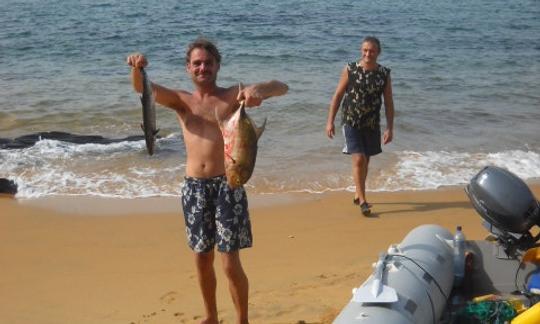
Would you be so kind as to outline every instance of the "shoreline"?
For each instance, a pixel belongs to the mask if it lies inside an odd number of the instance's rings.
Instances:
[[[0,201],[13,203],[24,207],[44,209],[50,212],[56,212],[62,214],[86,215],[91,216],[130,215],[134,214],[163,213],[181,213],[181,196],[145,197],[129,198],[80,195],[56,195],[34,198],[19,198],[9,195],[0,194]],[[323,199],[325,197],[334,197],[348,194],[352,197],[355,193],[344,189],[329,190],[322,192],[283,192],[265,193],[251,192],[247,187],[247,191],[250,211],[266,207],[295,204],[299,202],[305,202]],[[390,191],[368,191],[368,197],[377,197],[386,195],[424,193],[451,191],[464,191],[465,185],[445,185],[435,189],[402,190]],[[525,182],[531,187],[540,185],[540,179]]]
[[[191,252],[187,246],[179,198],[150,198],[133,200],[84,197],[66,197],[44,198],[41,202],[0,197],[1,220],[0,236],[0,287],[0,312],[7,323],[197,323],[204,314]],[[278,197],[250,196],[250,210],[254,236],[254,247],[242,251],[242,261],[250,282],[250,318],[253,323],[330,323],[351,298],[351,289],[360,285],[371,272],[371,264],[392,244],[399,243],[410,230],[419,225],[429,223],[441,225],[453,232],[458,224],[462,226],[468,240],[482,240],[488,235],[462,188],[453,187],[427,191],[369,192],[368,196],[373,204],[373,217],[362,217],[358,208],[352,204],[352,192],[332,192],[321,194],[288,194]],[[234,312],[220,262],[216,260],[218,310],[223,323],[234,323]],[[528,184],[537,199],[540,195],[540,184]]]

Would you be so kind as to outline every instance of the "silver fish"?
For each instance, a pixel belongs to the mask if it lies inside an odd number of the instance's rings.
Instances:
[[[239,108],[226,120],[218,120],[219,125],[223,136],[224,147],[225,172],[228,184],[232,188],[236,188],[241,186],[249,180],[253,172],[255,165],[258,146],[257,143],[265,128],[266,122],[266,118],[261,127],[257,127],[253,120],[246,114],[244,101],[242,101]]]
[[[159,131],[156,127],[155,99],[153,94],[152,87],[151,83],[144,69],[140,68],[142,76],[143,89],[142,94],[140,98],[142,104],[143,122],[141,125],[141,127],[144,133],[147,150],[149,155],[153,155],[155,146],[156,136]]]

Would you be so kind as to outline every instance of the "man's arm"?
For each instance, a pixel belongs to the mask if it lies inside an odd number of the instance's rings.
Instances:
[[[184,105],[177,91],[172,90],[155,83],[151,82],[154,95],[156,102],[166,107],[176,110],[183,109]],[[132,83],[133,87],[136,92],[141,93],[143,88],[142,81],[142,74],[139,69],[148,66],[148,60],[141,54],[137,53],[127,56],[127,64],[132,67],[131,71],[131,75]]]
[[[335,130],[334,121],[344,94],[348,83],[348,71],[346,65],[342,71],[340,79],[336,88],[336,90],[333,96],[329,107],[328,114],[326,129],[327,136],[332,139],[335,134]]]
[[[243,88],[241,84],[239,86],[237,100],[240,101],[244,100],[247,107],[259,106],[263,100],[276,96],[280,96],[286,94],[288,90],[288,86],[284,83],[276,80],[271,80],[271,81],[253,84]]]
[[[394,112],[394,105],[393,100],[391,80],[390,75],[388,75],[387,83],[383,92],[385,109],[386,122],[387,126],[383,136],[383,144],[387,144],[391,142],[393,138],[393,134]]]

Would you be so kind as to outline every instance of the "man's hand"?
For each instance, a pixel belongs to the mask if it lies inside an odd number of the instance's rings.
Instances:
[[[329,121],[326,126],[326,132],[327,136],[331,139],[334,137],[335,133],[335,128],[334,123]]]
[[[386,129],[383,135],[383,144],[385,144],[385,145],[391,142],[393,138],[393,131],[390,129]]]
[[[143,54],[139,53],[136,53],[128,55],[127,60],[126,60],[128,65],[135,68],[143,68],[147,66],[148,62]]]
[[[264,98],[260,92],[258,90],[256,86],[249,86],[245,88],[244,89],[242,83],[239,83],[238,95],[237,98],[238,102],[243,101],[245,102],[245,106],[247,107],[251,107],[260,106]]]

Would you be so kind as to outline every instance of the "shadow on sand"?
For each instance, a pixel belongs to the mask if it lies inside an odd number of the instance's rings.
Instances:
[[[377,218],[383,215],[388,214],[401,214],[423,212],[428,212],[438,210],[453,208],[468,209],[472,208],[471,202],[465,201],[460,201],[458,202],[383,202],[374,204],[375,208],[380,205],[401,205],[405,206],[401,209],[396,209],[389,211],[382,211],[380,212],[372,209],[371,215],[365,217],[372,218]]]

